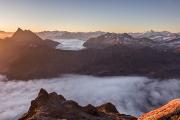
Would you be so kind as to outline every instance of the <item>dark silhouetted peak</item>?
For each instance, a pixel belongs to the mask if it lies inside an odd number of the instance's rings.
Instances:
[[[22,32],[24,31],[20,28],[18,28],[16,32]]]
[[[24,31],[20,28],[18,28],[15,33],[14,33],[12,37],[15,37],[19,35],[23,34]]]
[[[49,39],[44,40],[42,39],[34,33],[33,32],[29,30],[25,30],[23,31],[22,29],[18,28],[18,29],[10,39],[11,39],[15,42],[17,48],[18,45],[27,47],[32,48],[36,48],[41,46],[42,48],[42,46],[47,47],[54,48],[61,43],[57,42],[56,42]]]
[[[81,106],[77,103],[71,100],[59,99],[59,97],[64,98],[64,97],[55,93],[51,93],[49,94],[43,89],[41,89],[38,96],[35,100],[33,100],[29,110],[23,117],[18,120],[58,120],[62,119],[69,120],[136,120],[136,118],[128,115],[123,115],[115,112],[107,113],[103,111],[98,110],[98,108],[91,105],[88,105],[84,107]],[[48,100],[47,98],[44,98],[44,103],[42,104],[40,100],[39,102],[39,98],[42,98],[42,96],[48,96]],[[114,105],[109,105],[109,104],[105,106],[109,106],[111,107]]]
[[[36,100],[31,103],[34,104],[35,107],[37,103],[39,105],[41,106],[41,105],[46,103],[49,98],[49,95],[47,91],[41,88],[41,89]]]
[[[12,39],[17,40],[25,40],[23,41],[32,40],[41,40],[41,38],[39,37],[34,33],[29,30],[25,30],[23,31],[22,29],[18,28],[16,32],[13,34]]]
[[[41,88],[39,93],[38,96],[48,96],[48,92],[42,88]]]
[[[101,111],[109,113],[118,113],[118,112],[115,106],[111,103],[108,103],[104,104],[98,107],[98,110]]]

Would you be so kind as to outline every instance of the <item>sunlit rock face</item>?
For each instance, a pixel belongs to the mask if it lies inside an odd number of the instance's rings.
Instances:
[[[139,117],[138,120],[179,120],[180,118],[180,99],[176,99],[171,101],[170,102],[163,106],[159,108],[149,112]]]
[[[60,119],[75,120],[136,120],[136,118],[131,116],[118,113],[118,112],[113,104],[109,103],[101,105],[102,106],[95,107],[91,105],[88,105],[83,107],[79,105],[79,104],[75,102],[70,100],[66,100],[62,95],[57,95],[57,93],[49,93],[49,94],[43,89],[41,89],[39,93],[37,98],[31,102],[31,105],[28,112],[21,118],[18,120],[56,120]]]

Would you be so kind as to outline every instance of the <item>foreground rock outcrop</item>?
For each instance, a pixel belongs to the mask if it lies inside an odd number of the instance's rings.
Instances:
[[[18,120],[136,120],[136,118],[132,116],[121,114],[116,110],[115,106],[110,103],[104,104],[100,106],[96,107],[92,106],[93,105],[88,105],[84,107],[80,106],[79,104],[75,102],[70,100],[66,100],[63,96],[59,95],[55,94],[57,93],[52,93],[48,94],[45,90],[41,89],[37,98],[31,102],[31,106],[28,112],[21,118]]]
[[[31,105],[28,112],[21,118],[18,120],[180,120],[180,99],[178,99],[171,101],[167,104],[159,108],[149,112],[150,113],[146,113],[138,118],[138,119],[132,116],[128,115],[120,114],[117,110],[113,104],[109,103],[104,104],[100,106],[95,107],[91,105],[88,105],[83,107],[81,106],[77,103],[71,100],[67,100],[61,95],[57,95],[57,94],[53,92],[48,94],[44,89],[41,89],[39,93],[37,98],[31,102]]]
[[[147,113],[139,117],[138,120],[180,120],[180,99],[176,99],[169,102],[169,103],[159,108],[149,112],[150,113]]]

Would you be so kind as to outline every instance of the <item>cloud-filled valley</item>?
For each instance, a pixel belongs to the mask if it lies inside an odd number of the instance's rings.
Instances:
[[[115,104],[120,113],[124,113],[133,115],[137,116],[152,109],[161,105],[172,99],[179,98],[180,96],[180,90],[179,85],[180,87],[180,81],[175,79],[167,80],[162,80],[162,81],[155,79],[149,79],[145,77],[95,77],[91,76],[71,75],[65,75],[58,78],[49,79],[45,79],[25,81],[7,81],[2,77],[0,77],[1,81],[0,82],[0,118],[3,120],[14,120],[19,118],[23,113],[27,112],[28,108],[30,105],[30,101],[36,97],[40,88],[45,88],[49,93],[54,91],[65,96],[67,99],[71,99],[77,101],[80,105],[85,105],[89,104],[98,105],[102,104],[106,102],[111,102]]]

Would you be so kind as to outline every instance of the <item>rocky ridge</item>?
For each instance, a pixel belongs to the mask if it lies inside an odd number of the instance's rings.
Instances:
[[[22,116],[19,120],[179,120],[180,118],[180,99],[178,99],[171,101],[165,105],[161,107],[149,112],[144,114],[138,118],[133,117],[133,116],[122,114],[119,113],[114,105],[110,103],[108,103],[95,107],[91,105],[88,105],[83,107],[81,106],[77,103],[71,100],[67,100],[61,95],[56,95],[58,94],[54,92],[52,93],[48,93],[43,89],[41,89],[39,93],[37,98],[31,102],[31,105],[28,112]]]
[[[39,93],[37,98],[31,102],[31,105],[28,112],[21,118],[18,120],[136,120],[136,118],[132,116],[122,114],[118,113],[118,112],[113,104],[109,103],[104,104],[100,106],[95,107],[91,105],[88,105],[83,107],[81,106],[77,103],[71,100],[67,100],[61,95],[57,95],[57,94],[53,92],[48,94],[44,89],[41,89]]]

